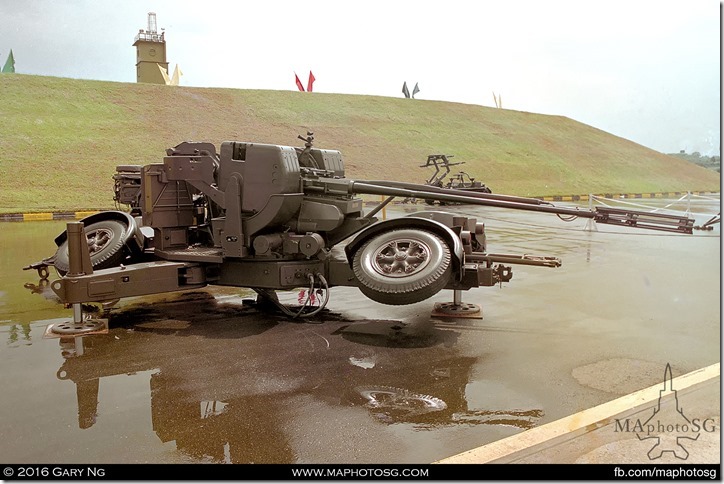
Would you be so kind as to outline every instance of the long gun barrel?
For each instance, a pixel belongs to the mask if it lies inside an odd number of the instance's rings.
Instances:
[[[617,225],[663,231],[692,234],[695,220],[685,216],[680,216],[606,207],[597,207],[592,210],[587,210],[575,207],[559,207],[539,199],[507,195],[480,193],[451,189],[446,189],[417,184],[401,182],[340,179],[321,179],[305,180],[305,190],[332,193],[363,194],[424,199],[432,199],[447,202],[540,212],[593,219],[598,223]]]

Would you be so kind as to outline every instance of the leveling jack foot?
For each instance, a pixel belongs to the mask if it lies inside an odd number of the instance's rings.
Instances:
[[[107,320],[99,319],[86,319],[80,322],[68,321],[52,325],[50,329],[52,333],[65,336],[73,336],[102,331],[107,330]]]
[[[461,300],[461,291],[455,289],[454,294],[454,302],[435,303],[431,316],[441,318],[457,318],[482,319],[482,309],[480,305],[469,303],[463,303]]]
[[[47,328],[45,337],[83,336],[87,334],[108,333],[108,319],[97,319],[84,317],[82,309],[82,305],[78,303],[73,303],[73,319],[71,320],[51,325]]]
[[[435,303],[433,311],[431,315],[435,317],[482,319],[482,310],[480,306],[476,304],[464,303],[456,304],[452,302],[448,302],[444,303]]]

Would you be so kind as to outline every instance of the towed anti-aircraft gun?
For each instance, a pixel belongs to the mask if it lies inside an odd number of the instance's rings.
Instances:
[[[121,298],[219,285],[253,288],[263,299],[273,302],[289,316],[310,316],[322,310],[329,299],[329,288],[336,286],[357,286],[370,300],[393,305],[411,304],[427,299],[443,289],[455,290],[456,299],[462,290],[508,282],[512,277],[511,264],[557,267],[562,263],[555,257],[487,253],[484,225],[475,219],[438,211],[425,211],[394,219],[380,221],[374,216],[396,197],[432,199],[445,202],[472,204],[588,218],[603,223],[691,234],[694,220],[684,217],[607,208],[586,209],[557,207],[538,199],[463,191],[402,182],[346,179],[340,151],[313,148],[310,132],[304,148],[234,141],[223,142],[218,153],[212,143],[184,142],[169,150],[161,163],[119,166],[115,181],[115,201],[131,206],[131,212],[104,211],[73,223],[54,240],[58,248],[54,256],[26,267],[37,269],[42,279],[48,277],[48,266],[54,266],[61,277],[49,285],[62,302],[73,307],[76,332],[83,321],[81,304],[93,302],[109,305]],[[279,303],[274,291],[308,287],[307,300],[295,312]],[[388,197],[365,215],[362,194]]]
[[[491,189],[481,182],[476,180],[467,173],[463,171],[451,175],[451,167],[463,164],[466,162],[451,162],[450,159],[455,155],[436,154],[432,154],[428,156],[425,164],[419,167],[434,167],[435,171],[425,183],[424,185],[443,188],[462,190],[467,192],[492,193]],[[439,204],[444,205],[451,202],[446,202],[429,198],[424,201],[429,205]],[[451,177],[445,183],[444,181],[447,176]]]

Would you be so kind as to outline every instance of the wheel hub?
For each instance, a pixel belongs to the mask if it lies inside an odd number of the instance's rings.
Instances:
[[[373,261],[373,267],[375,271],[381,274],[392,277],[405,277],[421,270],[429,264],[429,258],[430,248],[425,244],[420,241],[411,239],[400,239],[389,243],[381,247],[374,253]]]
[[[111,240],[113,235],[112,231],[105,229],[97,229],[87,234],[87,240],[90,253],[92,255],[100,251],[105,247],[106,247]]]

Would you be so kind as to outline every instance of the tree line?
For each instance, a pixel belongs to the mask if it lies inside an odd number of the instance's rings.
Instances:
[[[687,153],[683,150],[678,153],[672,153],[671,155],[685,160],[715,171],[720,173],[720,155],[708,156],[702,156],[699,152]]]

